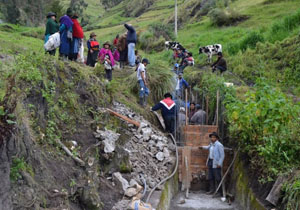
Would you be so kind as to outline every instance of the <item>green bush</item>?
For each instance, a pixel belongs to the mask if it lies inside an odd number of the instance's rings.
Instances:
[[[295,29],[300,26],[300,9],[297,13],[290,15],[286,17],[282,20],[273,24],[268,34],[268,41],[273,42],[280,40],[278,41],[280,41],[284,39],[289,36],[290,33]]]
[[[240,48],[243,52],[244,51],[248,48],[253,49],[255,48],[257,43],[260,42],[264,42],[264,38],[262,34],[258,32],[254,31],[253,31],[249,33],[245,38],[241,40],[240,44]]]
[[[232,137],[237,140],[243,151],[249,155],[251,165],[262,171],[262,176],[272,178],[290,168],[300,163],[298,156],[300,148],[299,130],[300,126],[299,113],[300,115],[300,106],[293,104],[292,100],[286,97],[280,90],[269,84],[263,79],[259,79],[256,84],[255,89],[247,92],[245,100],[238,99],[228,94],[226,97],[226,103],[227,115],[230,126],[230,132]]]
[[[124,15],[127,17],[137,17],[144,13],[155,1],[156,0],[131,0],[133,1],[128,1],[128,2],[125,7],[124,11]]]
[[[283,209],[289,210],[293,210],[298,209],[300,208],[300,177],[299,175],[294,178],[292,183],[287,182],[286,184],[285,182],[283,189],[284,194],[283,203],[287,206]]]
[[[212,23],[215,25],[220,26],[226,26],[233,25],[237,23],[246,19],[247,19],[247,16],[243,15],[242,15],[236,11],[231,9],[226,10],[224,9],[216,8],[212,10],[208,13],[208,15]]]

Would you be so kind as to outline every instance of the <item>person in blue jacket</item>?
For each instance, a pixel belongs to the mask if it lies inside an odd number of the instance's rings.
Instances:
[[[213,194],[215,191],[221,180],[221,172],[225,155],[223,146],[219,141],[220,138],[216,132],[214,132],[208,135],[211,140],[211,143],[207,146],[200,146],[199,149],[204,149],[209,151],[208,160],[207,158],[208,176],[210,187],[210,191],[206,194]]]
[[[124,27],[128,30],[127,35],[128,54],[128,58],[129,66],[131,67],[135,67],[135,46],[137,42],[137,37],[136,32],[132,25],[128,24],[124,24]]]
[[[189,86],[189,85],[183,77],[183,74],[181,73],[179,73],[178,76],[175,91],[176,89],[176,98],[178,97],[183,98],[184,94],[184,90],[188,88]]]
[[[151,109],[152,111],[156,111],[160,109],[161,109],[162,116],[164,120],[166,128],[166,131],[173,134],[174,136],[175,126],[175,121],[176,105],[174,101],[172,100],[172,96],[169,92],[164,95],[164,99],[157,104],[153,107]]]
[[[71,18],[73,14],[72,10],[69,8],[68,7],[67,14],[61,17],[60,20],[60,26],[59,30],[60,32],[61,44],[59,49],[60,57],[64,59],[67,59],[69,55],[70,51],[71,43],[73,37],[72,36],[72,32],[73,22]]]

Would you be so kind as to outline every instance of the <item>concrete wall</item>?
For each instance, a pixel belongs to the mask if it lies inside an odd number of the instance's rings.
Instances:
[[[174,196],[178,193],[178,170],[177,172],[174,176],[174,177],[167,181],[164,186],[161,196],[160,201],[156,209],[157,210],[169,210],[170,208],[171,201]]]
[[[266,208],[260,202],[256,197],[252,190],[249,186],[249,178],[247,173],[243,166],[242,162],[238,157],[234,165],[234,171],[232,179],[233,191],[235,191],[235,200],[243,210],[265,210]]]

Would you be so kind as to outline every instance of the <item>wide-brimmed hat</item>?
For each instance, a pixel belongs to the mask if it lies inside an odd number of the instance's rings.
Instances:
[[[90,38],[95,37],[93,36],[98,36],[93,32],[90,34]]]
[[[210,137],[214,136],[218,139],[220,139],[218,134],[215,132],[209,134],[209,138],[212,138]]]
[[[103,47],[106,45],[112,46],[111,45],[109,42],[110,41],[106,41],[103,45]]]
[[[50,12],[47,14],[47,18],[49,18],[53,16],[54,16],[56,17],[56,13],[52,12]]]

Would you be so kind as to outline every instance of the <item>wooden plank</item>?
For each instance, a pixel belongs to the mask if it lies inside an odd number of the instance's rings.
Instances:
[[[190,186],[190,182],[192,181],[192,177],[190,173],[191,159],[191,147],[187,147],[189,146],[185,147],[184,147],[182,151],[181,166],[182,181],[185,189]],[[185,166],[185,158],[187,158],[188,170],[189,171],[188,174]]]

